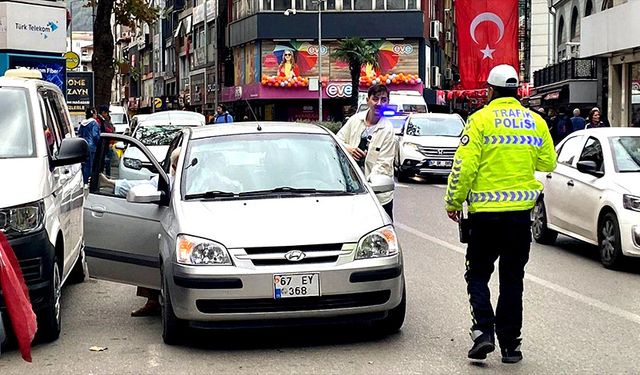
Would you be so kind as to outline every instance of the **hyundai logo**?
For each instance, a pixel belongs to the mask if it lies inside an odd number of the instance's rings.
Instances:
[[[299,250],[291,250],[284,255],[284,258],[289,261],[296,262],[303,260],[306,256],[306,255],[303,251]]]

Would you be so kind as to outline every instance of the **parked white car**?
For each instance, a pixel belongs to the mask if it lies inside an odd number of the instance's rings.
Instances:
[[[86,140],[75,137],[64,96],[57,86],[43,80],[39,71],[18,69],[7,71],[0,81],[0,126],[2,130],[0,137],[0,170],[2,183],[0,187],[0,231],[5,234],[17,257],[28,288],[32,305],[38,319],[38,336],[46,342],[58,339],[61,329],[61,297],[62,287],[65,282],[81,282],[85,276],[82,217],[83,193],[83,181],[80,163],[89,156]],[[4,302],[0,297],[0,313],[4,308]]]
[[[311,319],[321,322],[372,322],[380,332],[390,333],[399,330],[404,321],[406,301],[401,248],[392,222],[378,201],[375,193],[393,190],[393,179],[387,176],[371,176],[369,184],[356,163],[329,130],[312,124],[243,122],[224,126],[211,126],[185,129],[171,144],[167,154],[181,146],[175,177],[170,182],[168,165],[162,166],[145,146],[131,137],[107,134],[102,142],[117,140],[139,149],[160,172],[152,182],[138,182],[129,190],[125,201],[123,189],[93,182],[86,202],[85,227],[88,260],[92,276],[161,290],[163,337],[166,344],[178,343],[186,326],[211,328],[226,326],[284,325]],[[104,228],[118,228],[116,236]]]
[[[624,256],[640,257],[640,174],[640,128],[619,128],[614,127],[582,130],[571,134],[557,146],[558,158],[558,166],[553,173],[538,173],[537,177],[544,185],[544,192],[534,209],[533,235],[536,242],[551,244],[556,239],[558,232],[575,238],[599,247],[600,260],[605,267],[614,268],[624,263]]]
[[[170,142],[180,131],[186,127],[196,127],[205,125],[204,116],[198,113],[185,111],[166,111],[153,114],[146,117],[139,122],[133,132],[132,136],[142,142],[151,152],[157,160],[164,161]],[[118,173],[117,177],[121,179],[126,179],[135,180],[144,178],[149,179],[157,172],[152,167],[152,165],[143,153],[137,148],[125,148],[123,144],[116,144],[116,148],[121,149],[123,153],[119,163]]]
[[[427,176],[446,176],[450,173],[453,161],[453,157],[459,144],[459,139],[464,128],[464,121],[458,114],[419,113],[409,115],[404,126],[397,134],[397,152],[394,163],[399,181],[407,181],[411,177],[416,175]]]

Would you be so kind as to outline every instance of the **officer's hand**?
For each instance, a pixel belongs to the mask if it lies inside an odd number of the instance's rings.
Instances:
[[[450,219],[457,223],[458,222],[460,221],[461,213],[461,211],[447,211],[447,214]]]
[[[358,161],[366,156],[365,152],[356,147],[348,147],[347,149],[348,151],[356,161]]]

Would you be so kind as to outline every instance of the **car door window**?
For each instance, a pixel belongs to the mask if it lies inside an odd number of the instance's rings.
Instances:
[[[54,91],[50,91],[48,96],[49,96],[54,116],[56,116],[57,122],[59,125],[63,138],[67,138],[72,137],[72,127],[68,115],[67,110],[64,104],[64,98],[58,93]]]
[[[596,167],[598,171],[604,171],[604,160],[601,143],[595,138],[590,137],[587,141],[581,153],[579,161],[592,161],[596,163]]]
[[[61,133],[58,127],[44,92],[40,92],[38,100],[39,100],[40,108],[44,129],[45,138],[48,148],[49,156],[57,156],[61,141]]]
[[[158,171],[140,148],[132,142],[128,141],[120,141],[116,142],[115,147],[123,153],[120,157],[115,156],[113,162],[106,158],[106,154],[111,148],[112,140],[102,139],[102,143],[96,153],[91,178],[90,189],[90,193],[115,197],[125,199],[128,192],[134,185],[147,184],[158,187]]]
[[[557,163],[571,166],[582,145],[582,136],[576,136],[567,140],[558,151]]]

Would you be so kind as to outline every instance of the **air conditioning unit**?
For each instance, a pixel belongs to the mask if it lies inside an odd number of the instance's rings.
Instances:
[[[432,69],[432,75],[431,86],[434,87],[440,87],[441,85],[441,78],[440,67],[436,66],[433,66]]]
[[[446,41],[450,41],[448,42],[452,41],[452,32],[448,31],[446,33]]]
[[[444,75],[445,79],[450,80],[452,79],[452,69],[450,68],[446,68],[445,71]]]
[[[441,25],[440,21],[436,20],[430,22],[430,39],[440,39]]]

